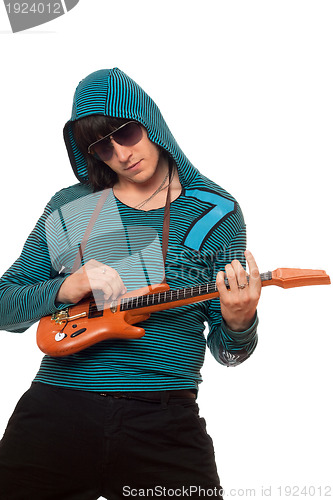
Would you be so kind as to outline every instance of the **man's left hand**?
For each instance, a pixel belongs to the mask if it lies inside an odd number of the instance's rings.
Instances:
[[[223,318],[229,329],[240,332],[248,329],[253,323],[257,307],[261,292],[261,282],[259,270],[252,254],[247,250],[244,254],[248,263],[249,271],[249,279],[247,279],[247,274],[240,262],[235,260],[225,266],[225,273],[221,270],[217,275],[216,282],[220,297],[221,309]],[[227,289],[224,281],[226,275],[231,289]]]

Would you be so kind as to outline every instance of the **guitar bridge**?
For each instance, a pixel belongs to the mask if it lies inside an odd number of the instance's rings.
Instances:
[[[69,316],[69,308],[67,308],[52,314],[51,319],[51,320],[55,321],[56,324],[62,324],[62,323],[78,319],[79,318],[84,317],[88,314],[85,312],[83,312],[79,314],[73,316]]]

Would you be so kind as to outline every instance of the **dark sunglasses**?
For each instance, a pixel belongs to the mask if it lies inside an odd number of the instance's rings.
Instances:
[[[133,121],[129,121],[121,126],[119,128],[100,139],[89,145],[88,149],[88,153],[103,161],[109,161],[112,157],[114,148],[111,142],[111,138],[118,144],[125,146],[132,146],[136,144],[141,140],[143,135],[142,131],[142,127],[138,123]]]

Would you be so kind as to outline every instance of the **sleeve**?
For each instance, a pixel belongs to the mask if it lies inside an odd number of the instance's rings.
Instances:
[[[229,329],[223,320],[221,312],[219,299],[215,299],[209,302],[208,311],[208,322],[209,332],[207,338],[207,344],[211,352],[217,361],[222,364],[228,366],[237,366],[248,358],[253,352],[258,342],[257,332],[258,318],[256,314],[253,324],[248,330],[241,332],[235,332]],[[223,270],[224,272],[225,265],[235,259],[239,260],[245,269],[246,267],[246,261],[244,255],[246,248],[246,231],[245,224],[236,231],[229,244],[219,251],[215,260],[212,279],[215,279],[218,271]]]
[[[23,248],[21,255],[5,273],[0,280],[0,329],[19,333],[23,332],[42,317],[50,314],[67,306],[56,302],[56,296],[61,285],[67,276],[61,274],[52,267],[47,244],[45,226],[46,220],[51,213],[51,208],[49,203],[29,236]]]

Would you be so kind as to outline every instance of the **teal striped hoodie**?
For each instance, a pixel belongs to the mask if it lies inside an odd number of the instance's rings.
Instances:
[[[245,266],[246,231],[242,212],[236,200],[223,189],[205,177],[189,162],[172,135],[156,105],[141,87],[119,69],[96,71],[80,82],[76,90],[71,118],[64,127],[64,138],[73,170],[79,182],[56,193],[49,202],[26,242],[19,258],[2,277],[0,283],[0,329],[22,333],[42,317],[62,309],[69,305],[56,303],[56,297],[60,286],[70,273],[86,228],[101,193],[94,193],[88,181],[86,161],[75,143],[72,127],[74,121],[85,116],[98,114],[137,121],[145,127],[150,140],[167,151],[176,164],[182,186],[181,195],[171,203],[169,244],[165,267],[166,280],[171,289],[191,286],[215,280],[217,272],[236,257]],[[98,343],[78,353],[63,357],[44,356],[35,380],[49,384],[91,391],[157,390],[189,388],[197,389],[201,379],[200,370],[204,361],[206,345],[219,363],[229,366],[235,366],[251,356],[257,343],[257,319],[246,332],[232,332],[224,324],[218,299],[153,313],[142,325],[147,333],[143,338],[132,340],[109,340]],[[161,252],[163,209],[142,211],[126,206],[114,197],[111,191],[95,223],[84,251],[83,264],[92,258],[116,268],[129,290],[160,282],[163,276],[163,266]]]

